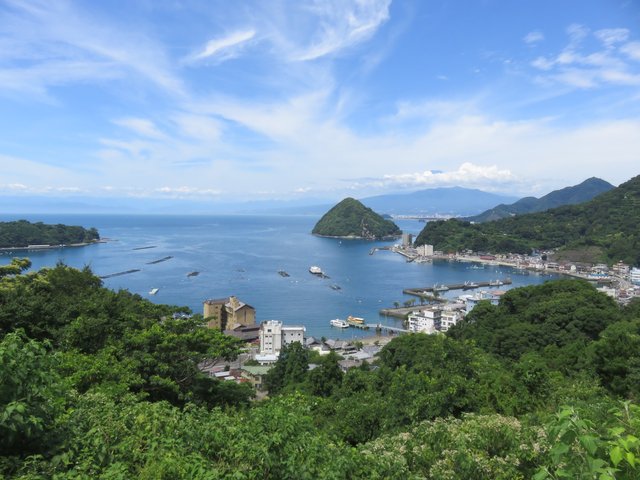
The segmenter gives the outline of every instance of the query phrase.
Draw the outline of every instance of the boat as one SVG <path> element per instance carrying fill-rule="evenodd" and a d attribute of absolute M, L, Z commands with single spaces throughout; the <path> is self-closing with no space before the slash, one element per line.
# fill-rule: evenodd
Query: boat
<path fill-rule="evenodd" d="M 463 286 L 463 290 L 466 290 L 478 288 L 479 286 L 477 283 L 466 281 Z"/>
<path fill-rule="evenodd" d="M 331 289 L 338 291 L 336 290 L 341 290 L 341 287 L 340 286 L 336 284 L 332 284 L 331 286 L 330 284 L 330 288 L 333 288 Z"/>
<path fill-rule="evenodd" d="M 334 320 L 330 320 L 330 325 L 334 327 L 341 328 L 347 328 L 349 327 L 349 323 L 347 321 L 340 319 L 332 319 Z"/>
<path fill-rule="evenodd" d="M 152 288 L 149 292 L 150 295 L 155 295 L 159 290 L 159 288 Z"/>
<path fill-rule="evenodd" d="M 448 291 L 450 289 L 445 285 L 443 284 L 439 285 L 435 284 L 433 288 L 433 291 L 440 292 Z"/>
<path fill-rule="evenodd" d="M 189 273 L 188 272 L 187 277 L 193 277 L 198 276 L 200 272 L 198 271 L 193 271 Z"/>
<path fill-rule="evenodd" d="M 347 323 L 351 325 L 364 325 L 364 318 L 359 317 L 355 317 L 350 315 L 350 316 L 347 317 Z"/>
<path fill-rule="evenodd" d="M 318 275 L 324 275 L 324 273 L 320 267 L 318 266 L 312 266 L 308 269 L 311 274 Z"/>
<path fill-rule="evenodd" d="M 283 270 L 279 270 L 278 273 L 280 276 L 285 277 L 290 277 L 290 274 L 287 274 L 289 273 Z"/>
<path fill-rule="evenodd" d="M 502 286 L 503 284 L 503 282 L 499 280 L 492 280 L 489 282 L 489 286 Z"/>

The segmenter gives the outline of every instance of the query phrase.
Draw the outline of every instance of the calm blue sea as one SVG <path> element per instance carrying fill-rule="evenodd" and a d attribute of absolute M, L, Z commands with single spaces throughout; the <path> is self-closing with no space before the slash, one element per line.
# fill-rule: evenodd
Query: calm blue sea
<path fill-rule="evenodd" d="M 139 268 L 139 272 L 104 280 L 105 286 L 114 289 L 127 289 L 154 302 L 188 306 L 195 312 L 201 313 L 203 300 L 234 295 L 256 308 L 258 321 L 275 319 L 292 324 L 305 324 L 308 335 L 336 338 L 350 338 L 373 334 L 351 329 L 340 331 L 329 326 L 329 319 L 351 315 L 364 317 L 367 322 L 400 326 L 396 319 L 379 317 L 378 310 L 412 298 L 401 293 L 404 288 L 511 277 L 515 286 L 541 283 L 551 277 L 519 272 L 506 267 L 471 268 L 472 264 L 448 262 L 425 264 L 408 263 L 399 255 L 384 250 L 369 256 L 371 248 L 394 243 L 316 238 L 309 233 L 318 218 L 306 216 L 237 216 L 83 215 L 3 215 L 3 221 L 24 218 L 28 220 L 96 227 L 110 242 L 81 248 L 72 248 L 28 253 L 35 269 L 54 265 L 59 261 L 78 268 L 88 265 L 98 276 Z M 425 224 L 414 221 L 397 222 L 404 231 L 417 234 Z M 307 273 L 310 265 L 319 265 L 331 278 L 322 279 Z M 25 252 L 0 255 L 0 263 L 8 263 L 10 256 L 26 256 Z M 170 260 L 155 264 L 148 263 L 172 255 Z M 277 270 L 286 270 L 291 276 L 283 279 Z M 160 289 L 154 297 L 148 294 L 152 288 Z M 198 276 L 186 277 L 191 271 L 200 271 Z M 332 290 L 331 284 L 338 284 L 342 290 Z M 156 248 L 134 250 L 148 245 Z M 459 291 L 446 296 L 463 294 Z"/>

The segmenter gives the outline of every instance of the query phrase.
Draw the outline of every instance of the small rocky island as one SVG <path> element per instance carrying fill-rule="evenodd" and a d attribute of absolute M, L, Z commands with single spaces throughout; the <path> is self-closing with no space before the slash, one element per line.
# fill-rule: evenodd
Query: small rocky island
<path fill-rule="evenodd" d="M 401 231 L 395 223 L 384 218 L 354 198 L 345 198 L 326 213 L 313 228 L 312 233 L 319 236 L 341 238 L 357 238 L 375 240 L 396 238 L 401 235 Z"/>

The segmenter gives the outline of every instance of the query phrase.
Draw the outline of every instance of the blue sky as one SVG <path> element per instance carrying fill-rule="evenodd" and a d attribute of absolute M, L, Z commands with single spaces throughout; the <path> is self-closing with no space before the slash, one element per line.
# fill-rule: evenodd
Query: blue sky
<path fill-rule="evenodd" d="M 640 3 L 633 0 L 509 0 L 447 1 L 411 0 L 101 1 L 0 0 L 0 195 L 25 195 L 184 198 L 210 201 L 357 197 L 440 186 L 457 185 L 513 194 L 542 194 L 596 175 L 618 185 L 640 171 Z"/>

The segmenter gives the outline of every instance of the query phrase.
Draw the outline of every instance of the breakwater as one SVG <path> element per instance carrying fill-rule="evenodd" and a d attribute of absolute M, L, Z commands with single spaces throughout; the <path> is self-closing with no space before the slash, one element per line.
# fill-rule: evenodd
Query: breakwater
<path fill-rule="evenodd" d="M 132 269 L 130 270 L 124 271 L 106 275 L 100 276 L 99 278 L 103 279 L 107 279 L 120 276 L 138 272 L 142 270 L 138 269 Z"/>
<path fill-rule="evenodd" d="M 441 285 L 436 285 L 429 287 L 410 288 L 402 290 L 404 294 L 422 297 L 427 293 L 442 292 L 452 290 L 469 290 L 484 287 L 498 287 L 504 285 L 510 285 L 513 281 L 509 278 L 496 281 L 487 281 L 469 282 Z"/>
<path fill-rule="evenodd" d="M 164 262 L 173 258 L 173 256 L 167 256 L 160 259 L 145 263 L 148 265 L 157 264 L 163 262 Z"/>

